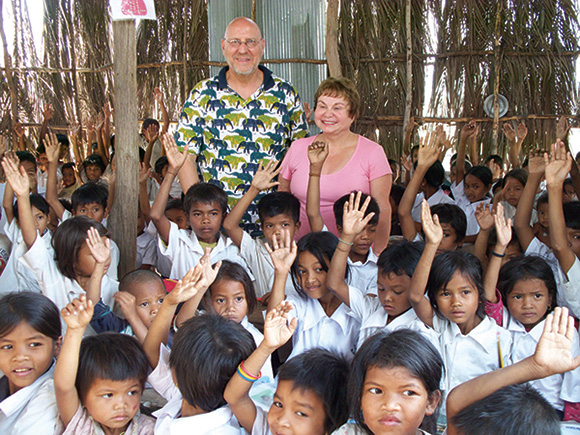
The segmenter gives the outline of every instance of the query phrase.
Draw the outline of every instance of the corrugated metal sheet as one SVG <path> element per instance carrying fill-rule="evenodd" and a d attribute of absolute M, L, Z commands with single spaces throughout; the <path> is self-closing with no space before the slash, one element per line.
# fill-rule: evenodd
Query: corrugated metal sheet
<path fill-rule="evenodd" d="M 326 2 L 322 0 L 265 0 L 257 2 L 256 21 L 260 27 L 266 43 L 264 59 L 325 59 L 325 14 Z M 220 61 L 224 60 L 220 45 L 227 24 L 237 16 L 251 16 L 251 0 L 210 0 L 208 13 L 209 27 L 209 60 Z M 314 94 L 320 82 L 326 78 L 327 65 L 292 63 L 290 64 L 265 64 L 275 74 L 293 83 L 304 100 L 312 104 Z M 210 69 L 212 75 L 220 71 L 217 66 Z"/>

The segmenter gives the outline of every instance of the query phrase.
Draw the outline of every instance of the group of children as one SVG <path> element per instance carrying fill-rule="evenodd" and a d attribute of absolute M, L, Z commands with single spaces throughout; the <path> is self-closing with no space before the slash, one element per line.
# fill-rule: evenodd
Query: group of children
<path fill-rule="evenodd" d="M 372 252 L 380 210 L 374 198 L 359 192 L 346 192 L 335 204 L 336 231 L 328 231 L 320 215 L 319 174 L 328 152 L 327 143 L 313 142 L 308 153 L 311 165 L 306 212 L 312 232 L 295 241 L 300 224 L 300 201 L 290 193 L 276 191 L 279 162 L 261 162 L 245 195 L 228 211 L 228 195 L 215 183 L 192 183 L 193 163 L 170 135 L 150 121 L 142 130 L 145 141 L 139 180 L 138 268 L 117 281 L 118 248 L 108 236 L 106 219 L 114 193 L 114 176 L 103 182 L 110 156 L 107 107 L 97 129 L 97 153 L 87 155 L 83 171 L 67 174 L 73 166 L 61 162 L 63 144 L 50 131 L 43 134 L 41 178 L 37 159 L 28 151 L 8 152 L 0 136 L 4 184 L 4 232 L 12 245 L 0 282 L 0 370 L 0 431 L 8 433 L 159 434 L 195 433 L 310 434 L 400 434 L 435 433 L 443 421 L 448 434 L 507 433 L 560 434 L 560 421 L 580 421 L 580 344 L 573 316 L 580 316 L 580 203 L 568 194 L 580 172 L 560 139 L 548 154 L 531 153 L 523 170 L 512 156 L 513 169 L 500 179 L 503 164 L 497 155 L 482 165 L 468 163 L 467 147 L 478 131 L 472 122 L 461 130 L 457 156 L 452 161 L 453 184 L 445 190 L 446 173 L 442 161 L 447 139 L 441 129 L 425 137 L 414 155 L 405 190 L 392 189 L 393 227 L 401 229 L 383 252 Z M 140 413 L 141 396 L 147 382 L 168 402 L 151 416 Z M 255 240 L 238 225 L 249 207 L 257 207 L 263 236 Z M 70 191 L 70 204 L 58 194 L 59 176 Z M 45 176 L 43 193 L 38 195 L 38 180 Z M 150 179 L 154 168 L 157 186 Z"/>

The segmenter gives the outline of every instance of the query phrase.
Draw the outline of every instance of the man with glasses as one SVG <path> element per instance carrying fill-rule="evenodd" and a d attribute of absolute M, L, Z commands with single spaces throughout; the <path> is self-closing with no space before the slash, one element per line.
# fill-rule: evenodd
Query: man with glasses
<path fill-rule="evenodd" d="M 259 64 L 263 55 L 265 44 L 260 29 L 254 21 L 244 17 L 240 17 L 233 20 L 227 27 L 221 46 L 227 65 L 214 77 L 200 82 L 193 89 L 184 105 L 175 137 L 177 144 L 181 147 L 189 142 L 189 151 L 196 159 L 204 180 L 221 186 L 228 194 L 231 206 L 246 192 L 261 160 L 281 160 L 292 141 L 307 136 L 307 123 L 299 96 L 292 84 L 276 76 L 267 68 Z M 256 223 L 257 213 L 254 202 L 244 217 L 243 228 L 251 234 L 260 230 Z"/>

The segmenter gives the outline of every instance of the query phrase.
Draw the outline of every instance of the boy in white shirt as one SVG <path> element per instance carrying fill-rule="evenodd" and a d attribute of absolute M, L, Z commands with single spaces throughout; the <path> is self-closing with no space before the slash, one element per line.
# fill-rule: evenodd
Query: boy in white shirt
<path fill-rule="evenodd" d="M 147 380 L 168 402 L 164 407 L 154 413 L 157 418 L 154 434 L 189 434 L 193 431 L 197 434 L 245 434 L 223 397 L 226 385 L 240 363 L 249 356 L 256 348 L 253 338 L 241 325 L 217 315 L 203 315 L 194 317 L 181 325 L 173 340 L 172 351 L 168 350 L 162 343 L 166 337 L 178 304 L 192 298 L 201 298 L 215 277 L 218 268 L 213 269 L 213 278 L 201 273 L 201 265 L 191 270 L 165 299 L 158 314 L 152 324 L 144 343 L 144 348 L 151 366 L 155 368 Z"/>
<path fill-rule="evenodd" d="M 298 199 L 289 192 L 273 192 L 262 197 L 259 201 L 257 207 L 264 238 L 254 239 L 240 227 L 240 221 L 245 213 L 259 193 L 279 184 L 271 181 L 281 169 L 275 169 L 277 162 L 271 161 L 263 167 L 261 162 L 248 190 L 224 220 L 223 226 L 231 240 L 240 248 L 240 254 L 248 264 L 256 279 L 255 284 L 256 295 L 259 299 L 270 292 L 273 283 L 274 267 L 270 255 L 265 247 L 265 243 L 272 247 L 272 241 L 275 237 L 279 243 L 282 236 L 282 230 L 287 229 L 292 240 L 300 227 L 300 204 Z M 290 279 L 287 279 L 286 292 L 294 292 L 294 288 Z M 266 304 L 265 300 L 261 301 Z"/>
<path fill-rule="evenodd" d="M 188 216 L 191 232 L 181 229 L 166 216 L 165 211 L 170 189 L 175 177 L 187 160 L 187 146 L 181 154 L 174 143 L 168 143 L 166 134 L 164 141 L 169 162 L 169 168 L 151 209 L 151 218 L 158 232 L 159 238 L 159 251 L 161 255 L 169 259 L 172 263 L 169 278 L 174 279 L 181 279 L 190 268 L 198 265 L 207 247 L 211 248 L 210 258 L 212 263 L 225 259 L 236 262 L 247 268 L 244 260 L 240 257 L 238 247 L 227 237 L 220 232 L 221 225 L 227 213 L 228 201 L 228 196 L 221 187 L 208 183 L 197 183 L 188 188 L 183 201 L 183 207 Z"/>

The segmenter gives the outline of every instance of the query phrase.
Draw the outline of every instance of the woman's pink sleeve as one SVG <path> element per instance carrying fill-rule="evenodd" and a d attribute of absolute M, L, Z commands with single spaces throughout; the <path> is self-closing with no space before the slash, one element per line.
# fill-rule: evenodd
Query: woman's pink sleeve
<path fill-rule="evenodd" d="M 288 180 L 292 180 L 292 175 L 295 169 L 294 157 L 295 153 L 296 147 L 291 145 L 283 159 L 281 165 L 281 170 L 280 174 L 284 179 Z"/>
<path fill-rule="evenodd" d="M 384 149 L 379 145 L 373 142 L 370 142 L 374 145 L 368 154 L 368 179 L 372 181 L 383 176 L 388 174 L 392 174 L 392 171 L 388 162 Z"/>

